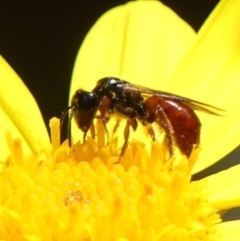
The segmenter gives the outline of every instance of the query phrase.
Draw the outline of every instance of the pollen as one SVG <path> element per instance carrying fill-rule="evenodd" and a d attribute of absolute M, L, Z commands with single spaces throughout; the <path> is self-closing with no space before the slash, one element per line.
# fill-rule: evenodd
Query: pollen
<path fill-rule="evenodd" d="M 209 203 L 204 181 L 191 182 L 191 170 L 197 159 L 198 149 L 194 150 L 190 159 L 184 157 L 178 158 L 167 158 L 166 148 L 164 144 L 153 142 L 149 153 L 142 142 L 136 141 L 130 143 L 124 155 L 118 163 L 119 153 L 116 139 L 110 140 L 108 145 L 98 145 L 98 138 L 105 139 L 101 136 L 97 136 L 96 140 L 88 138 L 84 144 L 80 142 L 69 148 L 66 142 L 60 145 L 59 123 L 57 119 L 51 119 L 51 130 L 52 146 L 43 148 L 41 152 L 34 153 L 26 158 L 21 148 L 21 141 L 12 139 L 9 133 L 7 137 L 10 153 L 2 168 L 0 179 L 0 240 L 54 240 L 117 241 L 137 240 L 142 241 L 186 241 L 219 240 L 216 226 L 221 220 L 217 209 Z"/>

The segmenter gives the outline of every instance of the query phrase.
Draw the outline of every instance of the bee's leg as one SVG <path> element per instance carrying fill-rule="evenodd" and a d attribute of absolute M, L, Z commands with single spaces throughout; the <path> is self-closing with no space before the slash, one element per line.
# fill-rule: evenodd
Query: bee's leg
<path fill-rule="evenodd" d="M 112 135 L 112 138 L 119 127 L 120 123 L 120 121 L 121 120 L 117 119 L 113 129 L 111 137 Z"/>
<path fill-rule="evenodd" d="M 154 142 L 155 140 L 156 142 L 156 136 L 154 131 L 152 127 L 153 126 L 149 124 L 148 126 L 147 124 L 147 131 L 150 136 Z"/>
<path fill-rule="evenodd" d="M 171 158 L 174 154 L 173 145 L 173 137 L 174 131 L 172 126 L 166 114 L 161 106 L 158 106 L 157 111 L 156 110 L 157 116 L 156 121 L 159 126 L 163 128 L 166 134 L 166 141 L 168 148 L 170 156 Z"/>
<path fill-rule="evenodd" d="M 134 117 L 134 119 L 128 119 L 124 130 L 124 144 L 123 144 L 119 158 L 119 161 L 117 162 L 120 162 L 120 160 L 124 153 L 128 145 L 128 142 L 130 130 L 130 126 L 132 127 L 134 131 L 136 130 L 137 126 L 137 121 Z"/>
<path fill-rule="evenodd" d="M 152 96 L 145 100 L 146 116 L 146 122 L 151 123 L 155 122 L 165 131 L 166 135 L 166 142 L 169 152 L 170 157 L 174 156 L 173 144 L 173 140 L 174 130 L 172 125 L 169 119 L 162 106 L 163 103 L 164 105 L 164 100 L 160 97 L 156 96 Z M 154 136 L 151 130 L 150 129 L 150 134 L 153 138 Z"/>
<path fill-rule="evenodd" d="M 109 108 L 111 104 L 111 100 L 106 96 L 105 95 L 102 99 L 101 103 L 99 107 L 100 114 L 100 118 L 102 122 L 103 126 L 107 136 L 107 145 L 109 142 L 109 133 L 107 127 L 107 125 L 106 125 L 109 119 L 110 118 L 106 118 L 106 113 Z"/>
<path fill-rule="evenodd" d="M 96 135 L 95 129 L 95 126 L 93 122 L 91 126 L 90 125 L 90 130 L 91 136 L 94 140 Z"/>

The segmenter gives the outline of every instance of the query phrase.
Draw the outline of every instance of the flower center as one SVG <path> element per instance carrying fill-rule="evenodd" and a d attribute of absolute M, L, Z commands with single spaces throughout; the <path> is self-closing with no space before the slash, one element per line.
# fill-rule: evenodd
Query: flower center
<path fill-rule="evenodd" d="M 189 160 L 184 157 L 180 159 L 164 159 L 167 148 L 161 143 L 152 143 L 150 155 L 142 143 L 135 141 L 131 142 L 119 164 L 115 164 L 118 159 L 117 144 L 117 139 L 111 140 L 108 146 L 99 147 L 98 142 L 90 138 L 83 144 L 77 143 L 70 150 L 65 141 L 60 147 L 58 122 L 52 121 L 52 152 L 46 148 L 40 153 L 35 153 L 25 158 L 19 141 L 9 141 L 11 154 L 3 168 L 0 180 L 1 194 L 1 221 L 0 238 L 18 240 L 16 239 L 28 240 L 27 236 L 37 240 L 156 240 L 164 241 L 173 240 L 218 240 L 217 237 L 215 224 L 221 221 L 216 209 L 209 204 L 207 193 L 204 189 L 205 185 L 203 181 L 190 182 L 192 167 L 195 163 L 198 150 L 195 150 Z"/>

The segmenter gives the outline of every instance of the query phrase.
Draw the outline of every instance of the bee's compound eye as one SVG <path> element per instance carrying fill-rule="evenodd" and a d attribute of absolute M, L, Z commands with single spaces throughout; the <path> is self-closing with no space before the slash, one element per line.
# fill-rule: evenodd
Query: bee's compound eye
<path fill-rule="evenodd" d="M 73 108 L 73 116 L 78 126 L 82 131 L 86 132 L 90 127 L 97 111 L 100 101 L 97 95 L 94 93 L 82 90 L 77 90 L 79 91 L 76 91 L 72 98 L 71 103 L 71 104 Z"/>
<path fill-rule="evenodd" d="M 99 99 L 97 95 L 91 92 L 84 91 L 82 90 L 78 90 L 75 94 L 72 99 L 72 105 L 76 107 L 77 108 L 84 110 L 89 110 L 97 108 L 99 104 Z"/>

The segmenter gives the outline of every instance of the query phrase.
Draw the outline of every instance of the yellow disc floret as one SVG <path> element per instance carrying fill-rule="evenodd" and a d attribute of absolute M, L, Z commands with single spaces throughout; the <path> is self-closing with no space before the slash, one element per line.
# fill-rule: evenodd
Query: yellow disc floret
<path fill-rule="evenodd" d="M 205 185 L 203 181 L 190 182 L 191 169 L 196 159 L 197 151 L 195 150 L 190 160 L 183 157 L 179 160 L 173 159 L 164 159 L 165 148 L 163 144 L 153 143 L 150 155 L 143 144 L 135 141 L 130 144 L 122 160 L 116 164 L 118 157 L 116 145 L 117 141 L 113 139 L 109 145 L 99 148 L 97 141 L 89 138 L 84 144 L 78 143 L 69 149 L 66 143 L 59 145 L 59 134 L 57 121 L 52 121 L 52 152 L 44 149 L 41 153 L 35 153 L 26 158 L 21 151 L 21 142 L 13 140 L 9 137 L 10 155 L 3 167 L 0 179 L 0 240 L 88 240 L 109 241 L 116 240 L 120 241 L 133 240 L 149 241 L 154 240 L 164 241 L 203 240 L 218 240 L 215 225 L 221 221 L 216 209 L 207 202 L 207 193 L 204 189 Z"/>

